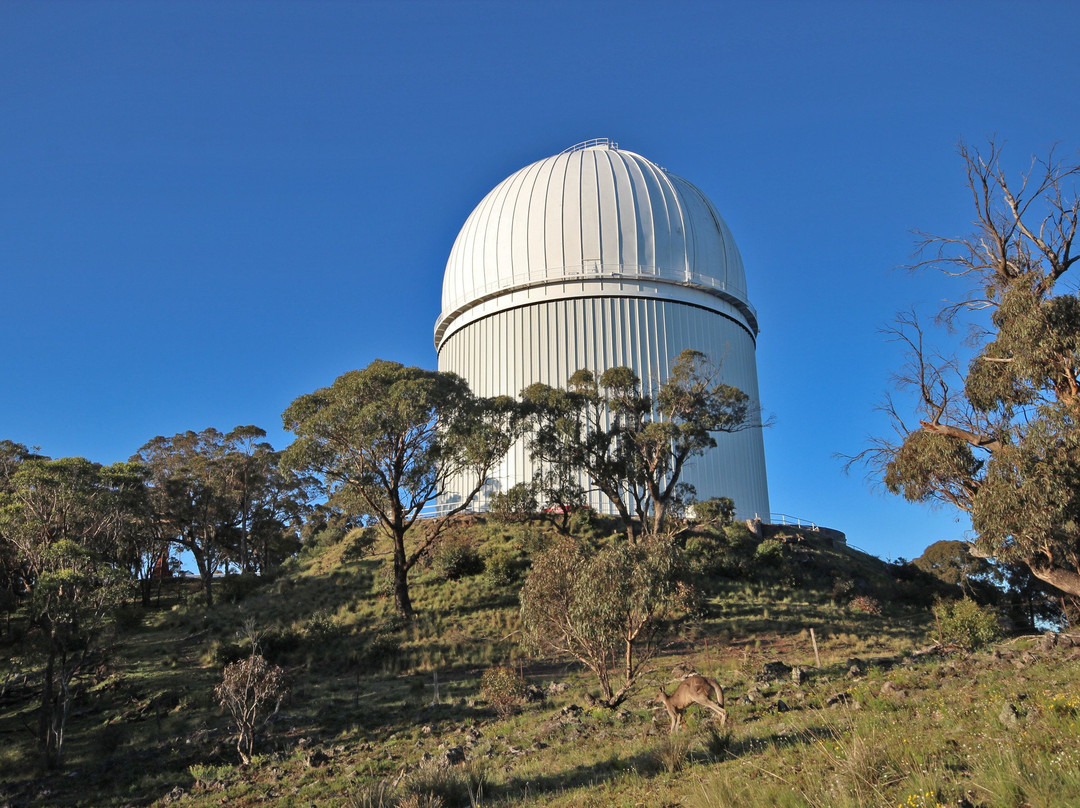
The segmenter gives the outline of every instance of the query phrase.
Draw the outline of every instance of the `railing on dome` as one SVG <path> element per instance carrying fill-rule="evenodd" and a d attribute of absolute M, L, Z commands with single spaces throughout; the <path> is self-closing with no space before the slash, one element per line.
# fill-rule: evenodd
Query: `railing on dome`
<path fill-rule="evenodd" d="M 605 146 L 615 150 L 619 150 L 619 144 L 613 141 L 609 138 L 593 138 L 574 145 L 562 151 L 561 154 L 566 154 L 591 148 L 598 146 Z"/>

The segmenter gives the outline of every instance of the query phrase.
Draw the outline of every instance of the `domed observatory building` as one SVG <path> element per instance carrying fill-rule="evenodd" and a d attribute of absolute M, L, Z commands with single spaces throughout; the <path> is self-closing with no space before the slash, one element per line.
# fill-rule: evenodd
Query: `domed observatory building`
<path fill-rule="evenodd" d="M 755 354 L 757 314 L 749 302 L 742 260 L 730 230 L 701 190 L 643 157 L 604 139 L 587 141 L 521 169 L 496 186 L 471 213 L 455 241 L 445 271 L 441 314 L 434 328 L 439 370 L 459 373 L 479 396 L 517 395 L 535 381 L 562 388 L 574 372 L 585 367 L 598 375 L 610 367 L 627 365 L 640 377 L 643 391 L 655 391 L 682 350 L 700 350 L 722 367 L 722 381 L 746 391 L 756 406 L 759 400 Z M 735 501 L 738 518 L 769 517 L 769 505 L 761 428 L 717 435 L 718 447 L 686 464 L 682 480 L 695 486 L 698 497 L 729 496 Z M 534 467 L 525 444 L 519 441 L 493 476 L 492 487 L 501 491 L 532 479 Z M 595 491 L 590 504 L 605 512 L 611 506 Z"/>

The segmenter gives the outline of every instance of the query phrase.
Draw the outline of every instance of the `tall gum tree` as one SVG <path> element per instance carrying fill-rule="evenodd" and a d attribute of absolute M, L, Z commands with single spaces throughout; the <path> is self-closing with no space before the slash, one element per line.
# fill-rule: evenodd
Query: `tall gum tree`
<path fill-rule="evenodd" d="M 224 434 L 214 428 L 156 437 L 146 443 L 131 460 L 148 468 L 153 520 L 151 527 L 161 539 L 190 553 L 199 572 L 207 606 L 213 606 L 213 577 L 227 564 L 234 564 L 244 571 L 269 568 L 275 559 L 267 554 L 275 536 L 281 537 L 286 530 L 286 523 L 296 512 L 297 481 L 290 476 L 277 473 L 281 454 L 261 440 L 266 433 L 256 426 L 239 426 Z"/>
<path fill-rule="evenodd" d="M 0 532 L 16 551 L 30 597 L 27 606 L 32 638 L 42 654 L 38 739 L 46 768 L 56 768 L 62 764 L 66 727 L 73 696 L 72 681 L 90 666 L 99 640 L 111 615 L 131 592 L 131 578 L 115 561 L 119 545 L 131 522 L 141 517 L 140 493 L 143 483 L 140 470 L 124 462 L 105 467 L 81 458 L 64 458 L 57 460 L 25 459 L 8 479 L 0 496 Z"/>
<path fill-rule="evenodd" d="M 581 471 L 595 488 L 605 495 L 620 516 L 627 539 L 633 543 L 639 524 L 651 535 L 662 532 L 669 509 L 687 491 L 681 477 L 687 463 L 717 445 L 716 435 L 764 425 L 746 393 L 720 380 L 720 367 L 710 362 L 702 352 L 684 349 L 673 363 L 667 380 L 652 395 L 642 392 L 639 378 L 627 367 L 610 368 L 598 377 L 586 368 L 572 375 L 565 390 L 535 383 L 522 392 L 523 408 L 531 428 L 529 447 L 533 457 L 550 467 Z"/>
<path fill-rule="evenodd" d="M 376 360 L 364 369 L 344 373 L 330 386 L 297 398 L 283 414 L 284 427 L 298 437 L 283 455 L 283 466 L 322 478 L 328 496 L 359 501 L 390 538 L 393 545 L 393 584 L 396 609 L 402 617 L 411 618 L 414 612 L 409 591 L 408 573 L 436 542 L 452 516 L 468 508 L 512 443 L 516 421 L 514 403 L 508 399 L 483 400 L 473 396 L 464 380 L 454 374 L 409 367 L 387 360 Z M 438 501 L 448 504 L 439 515 L 417 524 L 428 505 Z"/>
<path fill-rule="evenodd" d="M 918 269 L 937 271 L 966 284 L 965 295 L 939 312 L 939 322 L 968 328 L 974 356 L 967 362 L 937 352 L 927 344 L 925 327 L 913 313 L 902 314 L 887 332 L 904 346 L 908 360 L 895 379 L 902 390 L 913 393 L 915 424 L 910 425 L 897 401 L 887 397 L 885 407 L 895 427 L 895 437 L 876 438 L 855 460 L 863 460 L 889 490 L 915 502 L 946 503 L 970 514 L 977 537 L 971 546 L 977 555 L 1027 567 L 1034 576 L 1075 598 L 1080 596 L 1080 300 L 1066 276 L 1079 257 L 1072 251 L 1078 225 L 1080 164 L 1058 160 L 1052 149 L 1045 160 L 1033 160 L 1027 173 L 1008 177 L 998 145 L 991 140 L 983 151 L 960 145 L 975 214 L 973 233 L 959 237 L 923 235 Z"/>

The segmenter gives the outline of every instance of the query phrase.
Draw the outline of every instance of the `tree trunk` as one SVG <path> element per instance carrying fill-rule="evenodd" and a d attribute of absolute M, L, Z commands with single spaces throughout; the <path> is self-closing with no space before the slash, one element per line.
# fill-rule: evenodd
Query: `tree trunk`
<path fill-rule="evenodd" d="M 404 531 L 394 534 L 394 555 L 393 562 L 395 607 L 401 617 L 411 620 L 414 614 L 408 587 L 408 567 L 406 560 L 404 542 Z"/>
<path fill-rule="evenodd" d="M 212 571 L 207 563 L 204 555 L 195 543 L 186 546 L 192 553 L 198 569 L 205 596 L 206 605 L 209 609 L 213 607 L 212 577 Z"/>
<path fill-rule="evenodd" d="M 45 768 L 50 769 L 54 768 L 54 757 L 52 745 L 52 735 L 53 713 L 55 709 L 55 650 L 50 646 L 47 658 L 42 685 L 38 735 L 43 757 L 42 761 Z"/>

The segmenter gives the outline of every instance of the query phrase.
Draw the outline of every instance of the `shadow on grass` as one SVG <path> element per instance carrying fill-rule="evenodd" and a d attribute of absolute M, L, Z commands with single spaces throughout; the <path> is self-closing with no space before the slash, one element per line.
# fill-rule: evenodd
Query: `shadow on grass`
<path fill-rule="evenodd" d="M 592 788 L 633 773 L 647 780 L 668 772 L 686 771 L 698 766 L 717 765 L 762 753 L 765 749 L 801 747 L 811 749 L 824 742 L 839 737 L 835 728 L 817 726 L 790 733 L 771 733 L 766 735 L 728 738 L 714 730 L 706 729 L 697 730 L 681 749 L 679 735 L 661 737 L 651 747 L 627 756 L 614 755 L 599 761 L 535 775 L 512 776 L 505 785 L 488 789 L 488 795 L 499 800 L 523 799 L 539 793 L 556 793 L 582 788 Z"/>

